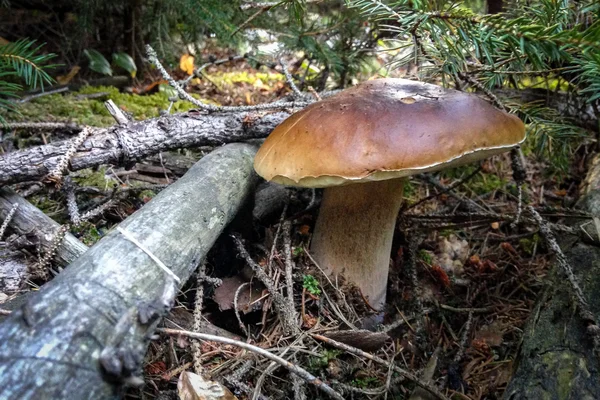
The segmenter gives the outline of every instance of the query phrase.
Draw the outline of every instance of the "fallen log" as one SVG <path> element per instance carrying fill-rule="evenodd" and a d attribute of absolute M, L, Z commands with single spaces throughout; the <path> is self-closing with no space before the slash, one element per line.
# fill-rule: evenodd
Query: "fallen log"
<path fill-rule="evenodd" d="M 257 179 L 252 167 L 255 147 L 249 144 L 232 144 L 218 149 L 195 164 L 184 176 L 153 199 L 103 238 L 27 301 L 25 305 L 11 314 L 0 326 L 0 399 L 115 399 L 124 384 L 134 383 L 149 339 L 161 316 L 167 312 L 180 285 L 186 281 L 205 256 L 220 233 L 236 213 L 250 193 Z"/>
<path fill-rule="evenodd" d="M 35 245 L 40 245 L 43 252 L 47 251 L 51 246 L 60 225 L 45 214 L 22 197 L 9 188 L 5 187 L 0 189 L 0 221 L 5 219 L 13 204 L 18 204 L 18 207 L 10 223 L 9 228 L 18 235 Z M 81 254 L 87 250 L 87 246 L 80 242 L 76 237 L 69 233 L 67 233 L 58 248 L 54 260 L 58 265 L 64 267 L 71 263 Z"/>
<path fill-rule="evenodd" d="M 92 128 L 92 134 L 79 148 L 70 161 L 70 169 L 74 171 L 106 164 L 129 164 L 137 159 L 171 149 L 205 146 L 217 146 L 227 143 L 237 142 L 266 137 L 277 125 L 291 114 L 281 111 L 262 115 L 255 113 L 224 113 L 204 114 L 197 112 L 191 112 L 140 121 L 136 121 L 106 129 Z M 19 182 L 38 180 L 47 175 L 64 155 L 71 144 L 72 140 L 66 140 L 5 154 L 0 159 L 0 186 Z"/>
<path fill-rule="evenodd" d="M 524 336 L 513 377 L 504 395 L 504 400 L 565 399 L 600 399 L 600 354 L 595 354 L 593 341 L 588 331 L 587 322 L 582 319 L 577 311 L 572 288 L 557 262 L 551 271 L 549 281 L 537 302 L 524 330 Z M 600 248 L 589 241 L 583 242 L 574 237 L 561 237 L 560 244 L 588 303 L 589 308 L 596 320 L 600 319 Z M 584 195 L 578 203 L 579 208 L 600 218 L 600 157 L 596 156 L 595 162 L 588 174 Z M 590 237 L 597 237 L 594 224 L 587 223 L 582 229 L 589 230 Z"/>

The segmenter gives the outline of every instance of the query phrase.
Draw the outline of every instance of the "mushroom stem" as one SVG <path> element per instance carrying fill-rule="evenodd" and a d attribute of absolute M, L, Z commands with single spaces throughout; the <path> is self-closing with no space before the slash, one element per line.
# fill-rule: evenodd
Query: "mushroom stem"
<path fill-rule="evenodd" d="M 326 188 L 324 194 L 311 245 L 311 250 L 316 260 L 326 273 L 335 276 L 341 274 L 347 280 L 358 286 L 373 308 L 380 310 L 385 303 L 390 254 L 397 215 L 402 201 L 404 179 L 391 179 L 393 180 L 378 181 Z"/>

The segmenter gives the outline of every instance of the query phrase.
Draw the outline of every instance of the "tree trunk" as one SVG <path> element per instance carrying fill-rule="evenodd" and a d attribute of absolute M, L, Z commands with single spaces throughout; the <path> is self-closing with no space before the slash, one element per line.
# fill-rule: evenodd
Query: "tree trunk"
<path fill-rule="evenodd" d="M 502 12 L 503 10 L 503 0 L 488 0 L 487 3 L 487 10 L 488 14 L 497 14 Z"/>
<path fill-rule="evenodd" d="M 184 283 L 202 260 L 220 233 L 236 213 L 251 191 L 256 179 L 252 166 L 256 147 L 246 144 L 232 144 L 219 149 L 203 158 L 185 175 L 121 224 L 121 228 L 143 245 L 155 258 L 150 256 L 116 229 L 112 231 L 27 301 L 25 305 L 0 325 L 0 399 L 117 399 L 121 386 L 138 372 L 149 339 L 160 316 L 167 312 L 179 287 Z M 169 271 L 181 280 L 177 286 Z M 160 266 L 156 259 L 161 260 L 167 270 Z"/>
<path fill-rule="evenodd" d="M 600 399 L 600 372 L 598 355 L 594 353 L 593 343 L 586 331 L 586 323 L 579 317 L 570 285 L 563 272 L 555 265 L 552 270 L 550 282 L 539 299 L 526 326 L 522 347 L 518 356 L 516 370 L 504 396 L 506 400 L 523 400 L 546 399 L 550 400 L 577 399 Z M 575 239 L 563 238 L 561 245 L 587 300 L 591 311 L 596 317 L 597 321 L 600 317 L 600 249 L 597 245 L 579 242 Z M 580 208 L 600 218 L 600 157 L 597 156 L 588 176 L 586 192 L 579 202 Z M 587 223 L 590 233 L 591 237 L 599 237 L 592 224 Z"/>

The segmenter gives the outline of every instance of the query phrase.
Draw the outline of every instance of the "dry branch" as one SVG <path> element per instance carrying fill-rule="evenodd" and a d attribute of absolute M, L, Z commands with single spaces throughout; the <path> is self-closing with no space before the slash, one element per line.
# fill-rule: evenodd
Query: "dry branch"
<path fill-rule="evenodd" d="M 114 399 L 125 383 L 140 383 L 136 378 L 149 339 L 161 316 L 167 312 L 177 291 L 174 280 L 146 253 L 115 229 L 108 234 L 56 278 L 30 297 L 25 305 L 11 314 L 0 326 L 0 399 L 70 399 L 79 398 Z M 232 144 L 215 151 L 202 159 L 182 178 L 166 189 L 120 225 L 178 277 L 183 284 L 201 262 L 224 227 L 231 220 L 251 191 L 256 179 L 252 169 L 255 147 L 247 144 Z"/>
<path fill-rule="evenodd" d="M 177 335 L 186 336 L 190 338 L 202 340 L 215 341 L 221 343 L 234 345 L 244 349 L 258 354 L 277 363 L 305 380 L 309 383 L 314 385 L 319 389 L 334 399 L 343 400 L 343 397 L 320 379 L 299 366 L 292 363 L 266 350 L 256 346 L 251 345 L 247 343 L 222 337 L 200 333 L 171 329 L 161 329 L 158 331 L 171 335 Z"/>
<path fill-rule="evenodd" d="M 171 149 L 204 146 L 218 146 L 226 143 L 237 142 L 266 137 L 272 129 L 290 115 L 286 112 L 275 112 L 262 115 L 255 113 L 223 113 L 207 115 L 196 112 L 187 113 L 134 122 L 106 129 L 92 128 L 92 134 L 79 148 L 70 160 L 70 170 L 77 170 L 107 164 L 127 164 L 137 159 Z M 0 158 L 0 185 L 41 179 L 54 169 L 71 145 L 71 141 L 67 140 L 9 153 Z"/>

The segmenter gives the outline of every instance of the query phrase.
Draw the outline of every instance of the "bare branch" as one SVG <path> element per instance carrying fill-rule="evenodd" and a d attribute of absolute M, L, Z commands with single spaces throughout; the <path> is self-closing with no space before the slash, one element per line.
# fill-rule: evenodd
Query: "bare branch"
<path fill-rule="evenodd" d="M 185 336 L 194 339 L 212 341 L 236 346 L 263 356 L 268 359 L 279 364 L 287 369 L 291 372 L 299 376 L 325 393 L 334 399 L 340 400 L 344 400 L 344 397 L 318 378 L 313 375 L 304 369 L 286 360 L 259 347 L 251 345 L 247 343 L 223 337 L 200 333 L 171 329 L 161 328 L 156 331 L 175 336 Z"/>

